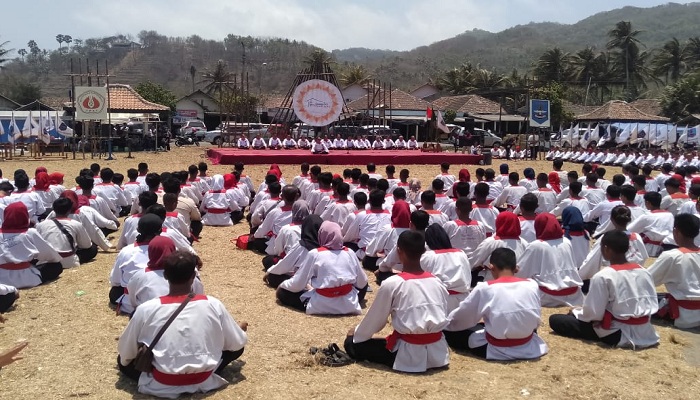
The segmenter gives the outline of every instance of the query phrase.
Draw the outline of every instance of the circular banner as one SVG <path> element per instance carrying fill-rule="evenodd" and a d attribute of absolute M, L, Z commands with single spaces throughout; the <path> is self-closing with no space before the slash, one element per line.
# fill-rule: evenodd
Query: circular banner
<path fill-rule="evenodd" d="M 298 118 L 305 123 L 311 126 L 325 126 L 337 120 L 341 113 L 343 105 L 343 99 L 340 90 L 334 85 L 326 81 L 313 79 L 302 83 L 295 89 L 293 100 L 293 108 Z"/>

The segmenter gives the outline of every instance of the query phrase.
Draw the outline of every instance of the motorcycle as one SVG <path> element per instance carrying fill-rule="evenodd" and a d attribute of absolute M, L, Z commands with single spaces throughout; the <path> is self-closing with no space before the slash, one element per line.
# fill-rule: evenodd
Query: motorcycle
<path fill-rule="evenodd" d="M 200 143 L 194 131 L 184 135 L 180 135 L 176 137 L 175 142 L 175 146 L 180 147 L 186 145 L 191 145 L 193 144 L 200 147 Z"/>

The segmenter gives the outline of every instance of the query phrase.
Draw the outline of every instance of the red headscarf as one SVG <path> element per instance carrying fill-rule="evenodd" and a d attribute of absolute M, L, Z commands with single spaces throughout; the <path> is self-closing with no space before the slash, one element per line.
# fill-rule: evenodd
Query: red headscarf
<path fill-rule="evenodd" d="M 164 259 L 172 253 L 176 251 L 175 243 L 169 237 L 161 236 L 157 236 L 151 240 L 148 245 L 148 258 L 149 256 L 148 267 L 152 270 L 160 270 L 164 268 Z"/>
<path fill-rule="evenodd" d="M 4 219 L 0 231 L 3 233 L 23 233 L 27 231 L 30 225 L 28 210 L 25 204 L 19 201 L 7 206 L 4 211 Z"/>
<path fill-rule="evenodd" d="M 75 213 L 78 209 L 80 207 L 79 202 L 79 200 L 77 194 L 72 190 L 66 190 L 59 196 L 62 198 L 67 198 L 71 200 L 72 204 L 71 213 Z"/>
<path fill-rule="evenodd" d="M 408 203 L 403 200 L 399 200 L 395 202 L 392 208 L 392 213 L 391 220 L 393 228 L 409 228 L 410 222 L 410 207 Z"/>
<path fill-rule="evenodd" d="M 691 181 L 691 185 L 695 185 L 700 184 L 700 177 L 694 177 Z"/>
<path fill-rule="evenodd" d="M 227 190 L 236 187 L 237 183 L 237 181 L 234 174 L 226 174 L 223 176 L 224 180 L 224 189 Z"/>
<path fill-rule="evenodd" d="M 34 190 L 39 191 L 45 191 L 49 190 L 49 186 L 50 182 L 49 179 L 49 175 L 45 172 L 39 172 L 36 174 Z"/>
<path fill-rule="evenodd" d="M 280 180 L 282 176 L 282 172 L 278 165 L 276 164 L 272 164 L 270 167 L 269 172 L 268 170 L 267 175 L 274 175 Z"/>
<path fill-rule="evenodd" d="M 50 174 L 49 175 L 49 181 L 50 185 L 60 185 L 64 178 L 64 174 L 59 172 L 55 172 Z"/>
<path fill-rule="evenodd" d="M 459 182 L 470 182 L 470 175 L 469 171 L 465 168 L 466 169 L 462 169 L 459 171 L 458 178 Z"/>
<path fill-rule="evenodd" d="M 545 241 L 559 239 L 563 237 L 562 227 L 553 214 L 547 213 L 539 213 L 535 219 L 534 224 L 537 239 Z"/>
<path fill-rule="evenodd" d="M 549 183 L 551 187 L 557 194 L 561 193 L 560 177 L 558 173 L 554 171 L 553 171 L 549 173 L 548 178 Z"/>
<path fill-rule="evenodd" d="M 675 174 L 671 177 L 674 178 L 678 181 L 680 185 L 679 190 L 680 192 L 685 193 L 687 192 L 686 187 L 686 182 L 684 177 L 679 174 Z"/>
<path fill-rule="evenodd" d="M 35 171 L 35 178 L 39 173 L 43 172 L 44 173 L 48 173 L 47 168 L 40 166 L 41 167 L 37 167 Z"/>
<path fill-rule="evenodd" d="M 504 239 L 516 239 L 520 238 L 521 233 L 521 229 L 520 222 L 518 216 L 511 212 L 501 212 L 496 219 L 496 233 L 495 240 Z"/>

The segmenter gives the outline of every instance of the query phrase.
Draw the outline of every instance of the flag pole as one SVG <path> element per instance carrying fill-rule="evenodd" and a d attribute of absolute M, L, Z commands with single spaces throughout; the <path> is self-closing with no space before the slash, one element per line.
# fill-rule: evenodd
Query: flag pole
<path fill-rule="evenodd" d="M 112 133 L 112 127 L 110 105 L 110 92 L 109 77 L 108 62 L 105 58 L 105 77 L 106 81 L 107 103 L 108 125 L 108 156 L 106 160 L 114 160 L 113 154 L 112 152 L 113 148 Z"/>

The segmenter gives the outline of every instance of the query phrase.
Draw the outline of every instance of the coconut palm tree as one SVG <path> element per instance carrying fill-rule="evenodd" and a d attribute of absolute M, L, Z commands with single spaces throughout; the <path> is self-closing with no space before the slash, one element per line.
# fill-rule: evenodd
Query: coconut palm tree
<path fill-rule="evenodd" d="M 630 79 L 634 72 L 631 68 L 637 64 L 636 59 L 639 54 L 639 47 L 641 43 L 638 37 L 642 31 L 633 29 L 631 22 L 627 21 L 619 21 L 613 29 L 608 32 L 610 40 L 607 44 L 608 50 L 618 49 L 618 69 L 623 71 L 625 78 L 625 89 L 630 91 Z"/>
<path fill-rule="evenodd" d="M 657 76 L 665 76 L 667 85 L 670 81 L 675 83 L 680 77 L 686 66 L 683 47 L 680 43 L 678 39 L 674 37 L 674 38 L 664 44 L 664 46 L 657 52 L 652 61 L 653 73 Z"/>
<path fill-rule="evenodd" d="M 325 50 L 318 49 L 313 52 L 304 58 L 303 62 L 307 65 L 310 70 L 309 73 L 324 73 L 324 67 L 332 62 L 332 58 Z"/>
<path fill-rule="evenodd" d="M 568 80 L 570 73 L 570 54 L 561 50 L 560 48 L 556 47 L 545 51 L 539 58 L 535 64 L 534 73 L 539 80 L 547 82 L 562 82 Z"/>
<path fill-rule="evenodd" d="M 697 36 L 689 39 L 683 50 L 683 57 L 689 67 L 696 67 L 700 66 L 700 37 Z"/>
<path fill-rule="evenodd" d="M 454 95 L 459 95 L 472 92 L 476 89 L 473 82 L 475 68 L 471 63 L 467 62 L 462 64 L 461 66 L 448 71 L 441 76 L 438 80 L 438 87 Z"/>
<path fill-rule="evenodd" d="M 236 75 L 228 70 L 228 66 L 223 60 L 219 60 L 212 70 L 207 70 L 202 75 L 202 79 L 199 83 L 204 85 L 204 91 L 208 94 L 218 94 L 219 106 L 220 122 L 223 123 L 224 94 L 231 89 Z"/>
<path fill-rule="evenodd" d="M 346 86 L 354 84 L 359 84 L 361 85 L 367 82 L 371 77 L 371 76 L 364 66 L 360 65 L 352 65 L 350 69 L 345 73 L 341 77 L 341 83 Z"/>
<path fill-rule="evenodd" d="M 579 51 L 571 57 L 572 71 L 572 76 L 573 80 L 582 85 L 587 85 L 592 81 L 596 74 L 598 65 L 596 58 L 597 56 L 593 48 L 589 46 Z"/>
<path fill-rule="evenodd" d="M 12 49 L 8 49 L 5 47 L 9 44 L 9 40 L 4 42 L 0 43 L 0 69 L 3 69 L 2 64 L 10 60 L 8 57 L 11 51 L 13 51 Z"/>

